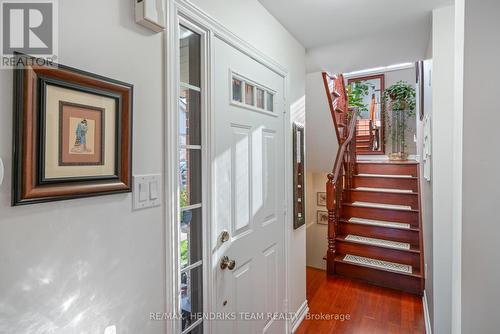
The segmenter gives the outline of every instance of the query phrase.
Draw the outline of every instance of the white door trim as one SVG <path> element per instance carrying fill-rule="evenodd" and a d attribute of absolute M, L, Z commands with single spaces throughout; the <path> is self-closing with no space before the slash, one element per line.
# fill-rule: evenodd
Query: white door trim
<path fill-rule="evenodd" d="M 165 190 L 165 236 L 167 257 L 166 262 L 166 312 L 172 314 L 177 312 L 174 305 L 178 305 L 179 263 L 179 246 L 175 224 L 178 218 L 178 187 L 177 183 L 178 149 L 177 142 L 178 134 L 177 109 L 178 79 L 179 75 L 176 59 L 178 59 L 178 24 L 180 20 L 184 23 L 189 22 L 206 33 L 205 53 L 207 66 L 202 70 L 202 75 L 205 79 L 205 100 L 203 104 L 207 107 L 204 111 L 205 130 L 204 157 L 210 159 L 214 145 L 211 127 L 214 119 L 213 78 L 212 71 L 214 62 L 213 51 L 213 39 L 217 37 L 251 58 L 273 71 L 284 79 L 284 113 L 283 117 L 285 164 L 286 168 L 284 185 L 287 196 L 284 206 L 285 218 L 285 240 L 284 244 L 285 268 L 285 298 L 283 308 L 283 312 L 295 311 L 289 309 L 288 301 L 290 295 L 288 277 L 290 265 L 289 250 L 293 215 L 290 212 L 292 200 L 291 192 L 293 187 L 286 182 L 291 179 L 291 137 L 291 125 L 289 97 L 290 84 L 289 79 L 289 71 L 284 67 L 236 35 L 202 10 L 187 0 L 166 0 L 168 13 L 167 18 L 168 27 L 165 36 L 165 81 L 166 85 L 165 116 Z M 212 194 L 209 182 L 204 182 L 203 195 L 203 204 L 205 208 L 204 219 L 205 226 L 204 235 L 204 312 L 212 313 L 215 299 L 212 289 L 213 278 L 212 273 L 211 252 L 213 248 L 211 243 L 212 225 L 212 204 L 206 194 Z M 166 333 L 180 333 L 180 321 L 171 321 L 166 324 Z M 205 181 L 211 180 L 213 176 L 209 166 L 205 166 L 203 176 Z M 204 330 L 206 334 L 214 334 L 210 322 L 205 322 Z M 286 332 L 290 334 L 292 327 L 291 320 L 286 325 Z"/>

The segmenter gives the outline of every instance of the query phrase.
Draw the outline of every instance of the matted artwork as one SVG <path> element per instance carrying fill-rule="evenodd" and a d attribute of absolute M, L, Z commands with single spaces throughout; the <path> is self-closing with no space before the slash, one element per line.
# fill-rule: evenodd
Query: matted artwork
<path fill-rule="evenodd" d="M 327 197 L 326 192 L 318 192 L 317 195 L 317 205 L 320 206 L 326 206 L 327 204 Z"/>
<path fill-rule="evenodd" d="M 326 211 L 317 211 L 317 222 L 318 224 L 327 225 L 328 223 L 328 212 Z"/>
<path fill-rule="evenodd" d="M 132 85 L 79 70 L 62 65 L 48 66 L 29 56 L 17 54 L 15 74 L 14 105 L 13 186 L 12 206 L 131 191 L 132 106 L 133 92 Z"/>
<path fill-rule="evenodd" d="M 59 166 L 81 165 L 104 165 L 105 144 L 104 130 L 105 109 L 99 107 L 68 102 L 66 101 L 59 101 Z"/>

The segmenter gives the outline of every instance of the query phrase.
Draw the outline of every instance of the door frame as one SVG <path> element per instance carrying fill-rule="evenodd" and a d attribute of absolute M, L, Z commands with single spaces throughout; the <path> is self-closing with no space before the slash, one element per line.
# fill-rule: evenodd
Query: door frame
<path fill-rule="evenodd" d="M 165 217 L 166 269 L 166 303 L 165 307 L 167 314 L 176 314 L 179 301 L 178 287 L 180 282 L 180 260 L 177 222 L 179 215 L 178 194 L 179 190 L 178 177 L 178 115 L 179 67 L 177 64 L 178 54 L 178 28 L 179 22 L 202 35 L 202 107 L 202 163 L 204 167 L 202 172 L 203 188 L 202 202 L 203 208 L 203 312 L 209 314 L 215 311 L 215 298 L 212 256 L 213 223 L 212 182 L 214 176 L 211 168 L 215 143 L 212 128 L 214 121 L 214 78 L 213 74 L 214 62 L 214 39 L 219 38 L 244 54 L 276 73 L 284 79 L 283 96 L 283 150 L 285 157 L 284 189 L 286 198 L 283 204 L 284 216 L 284 229 L 285 296 L 282 313 L 294 312 L 297 310 L 289 310 L 289 272 L 291 259 L 288 255 L 290 247 L 290 241 L 293 231 L 293 214 L 289 211 L 292 207 L 292 185 L 286 180 L 291 180 L 292 170 L 291 136 L 292 130 L 289 99 L 290 83 L 289 71 L 284 67 L 236 35 L 188 0 L 167 0 L 167 30 L 164 34 L 164 70 L 166 89 L 165 95 L 164 138 L 165 155 L 164 160 Z M 181 320 L 166 322 L 166 333 L 180 333 Z M 204 334 L 215 334 L 210 321 L 204 321 Z M 287 320 L 286 325 L 286 334 L 292 331 L 292 320 Z"/>

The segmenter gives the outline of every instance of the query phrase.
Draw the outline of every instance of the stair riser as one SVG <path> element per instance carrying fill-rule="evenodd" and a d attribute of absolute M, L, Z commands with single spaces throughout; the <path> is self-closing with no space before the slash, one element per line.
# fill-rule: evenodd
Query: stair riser
<path fill-rule="evenodd" d="M 418 165 L 414 164 L 409 165 L 399 164 L 384 164 L 376 163 L 372 164 L 364 163 L 358 163 L 357 166 L 358 173 L 363 174 L 371 174 L 394 175 L 410 175 L 416 178 L 417 174 L 417 169 Z"/>
<path fill-rule="evenodd" d="M 386 204 L 403 205 L 409 206 L 413 209 L 418 210 L 418 196 L 415 194 L 397 194 L 384 192 L 366 191 L 361 191 L 351 190 L 351 202 L 358 201 L 365 202 Z"/>
<path fill-rule="evenodd" d="M 396 222 L 409 223 L 410 225 L 418 228 L 418 212 L 398 210 L 385 209 L 373 208 L 361 207 L 343 206 L 342 213 L 342 217 L 348 219 L 354 217 L 377 220 L 389 221 Z"/>
<path fill-rule="evenodd" d="M 419 254 L 417 253 L 389 248 L 375 246 L 358 243 L 336 240 L 336 252 L 343 254 L 359 255 L 359 256 L 387 261 L 397 263 L 410 265 L 414 268 L 418 268 L 420 264 Z"/>
<path fill-rule="evenodd" d="M 350 223 L 340 222 L 340 234 L 345 235 L 349 234 L 363 236 L 380 239 L 404 242 L 412 244 L 418 244 L 419 240 L 419 236 L 417 231 L 406 229 L 400 229 L 385 227 L 369 225 Z"/>
<path fill-rule="evenodd" d="M 377 270 L 345 263 L 337 262 L 335 265 L 335 270 L 337 275 L 358 279 L 379 286 L 391 288 L 415 294 L 420 295 L 422 294 L 420 287 L 420 278 L 415 277 Z"/>
<path fill-rule="evenodd" d="M 392 178 L 376 177 L 372 177 L 356 176 L 353 178 L 354 188 L 360 187 L 383 188 L 398 189 L 411 190 L 417 192 L 418 190 L 417 179 Z"/>

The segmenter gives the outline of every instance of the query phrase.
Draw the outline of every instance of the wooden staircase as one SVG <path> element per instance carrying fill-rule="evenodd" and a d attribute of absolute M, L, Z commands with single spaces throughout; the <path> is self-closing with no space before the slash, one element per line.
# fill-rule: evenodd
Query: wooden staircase
<path fill-rule="evenodd" d="M 336 245 L 334 274 L 363 280 L 373 284 L 392 288 L 421 295 L 424 289 L 422 240 L 419 207 L 418 164 L 414 162 L 364 162 L 357 161 L 351 190 L 350 201 L 342 204 L 338 225 L 338 232 L 335 238 Z"/>
<path fill-rule="evenodd" d="M 331 112 L 340 146 L 337 152 L 334 165 L 326 184 L 328 219 L 328 249 L 325 258 L 327 262 L 327 271 L 329 275 L 350 277 L 373 284 L 422 295 L 424 287 L 424 267 L 422 231 L 419 190 L 419 166 L 417 162 L 357 161 L 357 154 L 370 148 L 372 143 L 371 125 L 362 120 L 358 120 L 355 112 L 347 113 L 339 107 L 347 108 L 344 80 L 340 75 L 330 76 L 324 72 L 323 77 Z"/>

